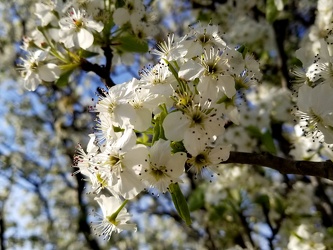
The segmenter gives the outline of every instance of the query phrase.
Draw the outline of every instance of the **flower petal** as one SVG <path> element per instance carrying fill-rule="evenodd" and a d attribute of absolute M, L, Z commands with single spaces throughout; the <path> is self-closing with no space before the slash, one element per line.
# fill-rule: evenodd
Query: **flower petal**
<path fill-rule="evenodd" d="M 82 27 L 78 33 L 77 32 L 78 43 L 81 48 L 86 49 L 90 47 L 93 43 L 94 39 L 93 35 L 87 30 L 83 28 Z"/>

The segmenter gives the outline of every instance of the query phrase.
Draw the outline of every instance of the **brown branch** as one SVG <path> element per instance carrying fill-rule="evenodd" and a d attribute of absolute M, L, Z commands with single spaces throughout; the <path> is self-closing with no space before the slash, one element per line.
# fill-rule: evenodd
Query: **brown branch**
<path fill-rule="evenodd" d="M 0 210 L 0 250 L 5 250 L 5 226 L 4 211 L 4 207 L 3 204 Z"/>
<path fill-rule="evenodd" d="M 101 48 L 104 52 L 104 55 L 106 59 L 106 65 L 104 66 L 102 65 L 94 64 L 83 58 L 81 58 L 81 69 L 87 72 L 93 72 L 99 76 L 103 81 L 106 87 L 110 88 L 115 85 L 115 84 L 111 78 L 110 75 L 111 68 L 113 55 L 112 50 L 110 46 L 105 46 Z"/>
<path fill-rule="evenodd" d="M 83 58 L 81 58 L 81 63 L 80 65 L 82 70 L 88 72 L 93 72 L 99 76 L 103 81 L 106 87 L 109 88 L 115 85 L 110 76 L 110 71 L 107 67 L 96 64 L 94 64 Z"/>
<path fill-rule="evenodd" d="M 243 227 L 245 231 L 245 233 L 248 239 L 252 246 L 253 247 L 255 247 L 256 246 L 254 242 L 251 234 L 252 232 L 252 230 L 248 222 L 246 217 L 243 213 L 243 211 L 238 211 L 238 214 L 241 224 Z"/>
<path fill-rule="evenodd" d="M 81 173 L 75 175 L 77 182 L 77 194 L 78 204 L 80 209 L 79 211 L 80 213 L 78 219 L 79 228 L 78 229 L 84 236 L 88 245 L 89 245 L 90 249 L 98 250 L 101 249 L 98 242 L 94 237 L 92 234 L 90 226 L 88 222 L 87 221 L 88 216 L 86 204 L 84 202 L 84 198 L 83 198 L 85 183 L 82 179 L 83 177 Z"/>
<path fill-rule="evenodd" d="M 276 170 L 283 174 L 291 174 L 313 176 L 324 178 L 331 180 L 333 180 L 333 162 L 331 161 L 318 162 L 304 161 L 296 161 L 291 159 L 287 159 L 275 156 L 268 153 L 254 153 L 234 152 L 230 152 L 230 156 L 228 160 L 221 164 L 231 163 L 248 164 L 253 165 L 257 165 L 271 168 Z"/>

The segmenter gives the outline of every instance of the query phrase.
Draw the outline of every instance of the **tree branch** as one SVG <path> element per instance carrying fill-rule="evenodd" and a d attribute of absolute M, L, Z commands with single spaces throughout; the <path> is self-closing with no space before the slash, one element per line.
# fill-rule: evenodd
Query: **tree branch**
<path fill-rule="evenodd" d="M 112 50 L 110 46 L 105 46 L 101 48 L 104 52 L 104 55 L 106 59 L 106 64 L 107 65 L 103 66 L 96 64 L 94 64 L 83 58 L 81 58 L 81 69 L 87 72 L 93 72 L 99 76 L 101 78 L 102 78 L 104 83 L 107 88 L 110 88 L 116 84 L 113 81 L 110 76 L 110 72 L 112 64 L 112 60 L 113 56 Z"/>
<path fill-rule="evenodd" d="M 103 79 L 103 82 L 107 88 L 109 88 L 115 85 L 110 76 L 110 71 L 107 67 L 98 65 L 99 64 L 94 64 L 83 58 L 81 59 L 81 63 L 80 65 L 82 70 L 88 72 L 93 72 Z"/>
<path fill-rule="evenodd" d="M 290 174 L 303 175 L 314 176 L 328 179 L 333 181 L 333 162 L 331 161 L 318 162 L 304 161 L 296 161 L 291 159 L 287 159 L 275 156 L 268 153 L 254 153 L 234 152 L 232 151 L 228 160 L 221 163 L 223 164 L 232 163 L 258 165 L 268 167 L 276 170 L 283 174 Z"/>
<path fill-rule="evenodd" d="M 5 222 L 4 215 L 5 217 L 4 212 L 4 206 L 2 205 L 0 209 L 0 250 L 5 250 Z"/>
<path fill-rule="evenodd" d="M 87 243 L 91 249 L 97 250 L 101 249 L 99 245 L 97 240 L 93 237 L 89 223 L 87 221 L 88 216 L 87 209 L 86 205 L 84 204 L 83 197 L 85 182 L 81 179 L 83 178 L 82 174 L 79 173 L 75 175 L 77 182 L 78 186 L 77 187 L 77 193 L 78 205 L 80 209 L 80 214 L 78 218 L 78 222 L 79 226 L 78 230 L 83 234 L 85 238 Z"/>

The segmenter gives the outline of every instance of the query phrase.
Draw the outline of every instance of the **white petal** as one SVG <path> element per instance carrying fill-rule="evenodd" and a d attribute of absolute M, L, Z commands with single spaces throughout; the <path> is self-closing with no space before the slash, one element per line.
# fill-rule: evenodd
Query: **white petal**
<path fill-rule="evenodd" d="M 92 152 L 96 152 L 98 148 L 95 144 L 96 136 L 95 134 L 89 134 L 90 139 L 88 144 L 87 147 L 87 151 L 88 153 Z"/>
<path fill-rule="evenodd" d="M 75 46 L 74 41 L 75 37 L 73 32 L 65 32 L 61 30 L 59 32 L 60 39 L 59 41 L 63 43 L 66 48 L 71 48 Z"/>
<path fill-rule="evenodd" d="M 121 205 L 121 201 L 115 197 L 107 197 L 104 195 L 99 196 L 101 197 L 95 197 L 95 199 L 101 207 L 104 217 L 112 215 Z"/>
<path fill-rule="evenodd" d="M 297 103 L 297 107 L 298 106 L 300 110 L 305 112 L 309 110 L 310 106 L 311 104 L 312 106 L 312 97 L 311 99 L 312 93 L 312 88 L 307 85 L 304 85 L 299 88 Z"/>
<path fill-rule="evenodd" d="M 181 78 L 182 78 L 186 80 L 193 80 L 201 75 L 204 69 L 204 67 L 198 63 L 192 60 L 189 60 L 183 65 L 181 67 L 178 74 L 180 79 Z"/>
<path fill-rule="evenodd" d="M 63 18 L 59 20 L 59 25 L 61 29 L 62 30 L 66 31 L 74 29 L 73 28 L 73 20 L 71 18 L 67 17 Z"/>
<path fill-rule="evenodd" d="M 123 8 L 117 8 L 114 12 L 113 17 L 113 21 L 114 21 L 116 25 L 121 26 L 130 20 L 130 15 L 127 9 Z"/>
<path fill-rule="evenodd" d="M 129 166 L 133 169 L 135 173 L 139 173 L 140 172 L 142 167 L 147 167 L 149 163 L 148 162 L 148 151 L 147 147 L 141 144 L 137 145 L 133 148 L 133 149 L 126 153 L 123 163 L 125 166 Z"/>
<path fill-rule="evenodd" d="M 317 86 L 313 89 L 314 93 L 313 100 L 313 108 L 315 112 L 318 112 L 318 114 L 322 114 L 332 110 L 333 104 L 333 89 L 328 82 Z"/>
<path fill-rule="evenodd" d="M 183 142 L 184 146 L 186 149 L 187 150 L 192 147 L 193 149 L 193 144 L 196 144 L 196 146 L 194 146 L 199 148 L 204 146 L 209 140 L 209 135 L 207 135 L 207 131 L 203 129 L 202 130 L 199 126 L 195 126 L 197 127 L 187 129 L 184 134 L 184 140 Z"/>
<path fill-rule="evenodd" d="M 43 81 L 50 82 L 52 82 L 58 79 L 60 75 L 61 72 L 59 68 L 56 64 L 50 63 L 43 65 L 38 68 L 38 73 L 40 77 Z"/>
<path fill-rule="evenodd" d="M 222 75 L 223 76 L 219 76 L 218 80 L 218 84 L 219 88 L 222 88 L 226 95 L 230 98 L 232 98 L 236 93 L 234 78 L 230 76 Z"/>
<path fill-rule="evenodd" d="M 212 149 L 209 155 L 209 157 L 210 161 L 214 164 L 217 164 L 228 159 L 230 154 L 230 150 L 231 146 L 229 145 L 220 145 L 222 146 L 217 145 L 216 147 Z"/>
<path fill-rule="evenodd" d="M 152 112 L 147 109 L 143 108 L 136 110 L 136 116 L 133 126 L 134 124 L 134 129 L 138 131 L 144 131 L 148 129 L 150 127 L 151 123 L 152 116 Z"/>
<path fill-rule="evenodd" d="M 32 91 L 36 90 L 37 86 L 41 83 L 41 81 L 38 75 L 33 73 L 34 74 L 31 74 L 29 78 L 25 78 L 24 85 L 27 90 Z"/>
<path fill-rule="evenodd" d="M 204 150 L 206 146 L 204 143 L 187 143 L 187 145 L 185 147 L 188 152 L 189 153 L 193 156 L 195 156 L 204 151 Z"/>
<path fill-rule="evenodd" d="M 165 165 L 171 156 L 171 154 L 170 141 L 162 140 L 164 139 L 159 139 L 158 141 L 154 143 L 154 144 L 150 149 L 149 153 L 150 157 L 150 161 L 154 164 L 159 165 Z"/>
<path fill-rule="evenodd" d="M 163 124 L 163 126 L 166 138 L 173 141 L 180 141 L 184 138 L 184 134 L 186 130 L 189 126 L 190 122 L 186 116 L 182 114 L 183 113 L 179 111 L 168 114 L 165 118 Z"/>
<path fill-rule="evenodd" d="M 119 125 L 123 128 L 127 126 L 125 125 L 133 124 L 135 123 L 136 115 L 134 108 L 129 104 L 128 103 L 125 103 L 117 105 L 114 111 L 115 122 L 119 123 Z"/>
<path fill-rule="evenodd" d="M 78 33 L 77 32 L 78 43 L 81 48 L 86 49 L 90 47 L 93 43 L 94 39 L 93 35 L 87 30 L 83 28 L 82 27 Z"/>
<path fill-rule="evenodd" d="M 170 159 L 167 164 L 167 170 L 172 169 L 172 171 L 168 171 L 168 174 L 173 177 L 175 178 L 178 177 L 183 174 L 184 170 L 184 166 L 187 159 L 186 153 L 182 152 L 178 152 L 176 153 L 170 157 Z"/>
<path fill-rule="evenodd" d="M 125 152 L 131 150 L 136 143 L 136 136 L 133 130 L 132 129 L 128 129 L 124 132 L 123 136 L 116 141 L 115 146 L 118 149 Z"/>
<path fill-rule="evenodd" d="M 85 24 L 88 28 L 96 30 L 97 32 L 101 32 L 103 30 L 104 26 L 101 22 L 97 22 L 92 20 L 86 20 Z"/>
<path fill-rule="evenodd" d="M 213 79 L 209 76 L 202 76 L 198 85 L 197 84 L 197 89 L 200 94 L 202 95 L 203 99 L 208 99 L 208 98 L 214 101 L 217 99 L 218 95 L 219 91 L 218 93 L 217 81 Z"/>
<path fill-rule="evenodd" d="M 126 168 L 125 168 L 123 172 L 120 174 L 120 178 L 117 183 L 114 187 L 114 190 L 117 192 L 126 199 L 132 199 L 140 193 L 144 188 L 145 187 L 139 178 L 137 174 L 135 174 L 133 170 Z"/>
<path fill-rule="evenodd" d="M 324 141 L 328 144 L 333 144 L 333 127 L 328 127 L 330 126 L 325 127 L 321 125 L 323 124 L 317 124 L 319 130 L 323 133 L 324 137 Z"/>

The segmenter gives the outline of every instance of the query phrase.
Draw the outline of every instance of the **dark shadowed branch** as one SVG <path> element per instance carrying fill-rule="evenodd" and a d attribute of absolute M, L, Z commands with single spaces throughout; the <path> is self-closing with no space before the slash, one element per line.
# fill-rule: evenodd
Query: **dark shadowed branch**
<path fill-rule="evenodd" d="M 81 65 L 80 65 L 82 70 L 88 72 L 93 72 L 99 76 L 103 81 L 103 82 L 107 88 L 109 88 L 115 85 L 115 84 L 111 78 L 110 75 L 111 68 L 113 55 L 112 50 L 110 46 L 104 46 L 106 47 L 102 47 L 106 60 L 106 65 L 100 65 L 92 63 L 87 60 L 83 58 L 81 58 Z"/>
<path fill-rule="evenodd" d="M 230 152 L 230 156 L 228 160 L 221 164 L 230 163 L 235 163 L 244 164 L 257 165 L 271 168 L 276 170 L 283 174 L 292 174 L 301 175 L 314 176 L 328 179 L 333 181 L 333 162 L 331 161 L 318 162 L 304 161 L 297 161 L 276 156 L 272 155 L 268 153 L 254 153 L 234 152 Z"/>

